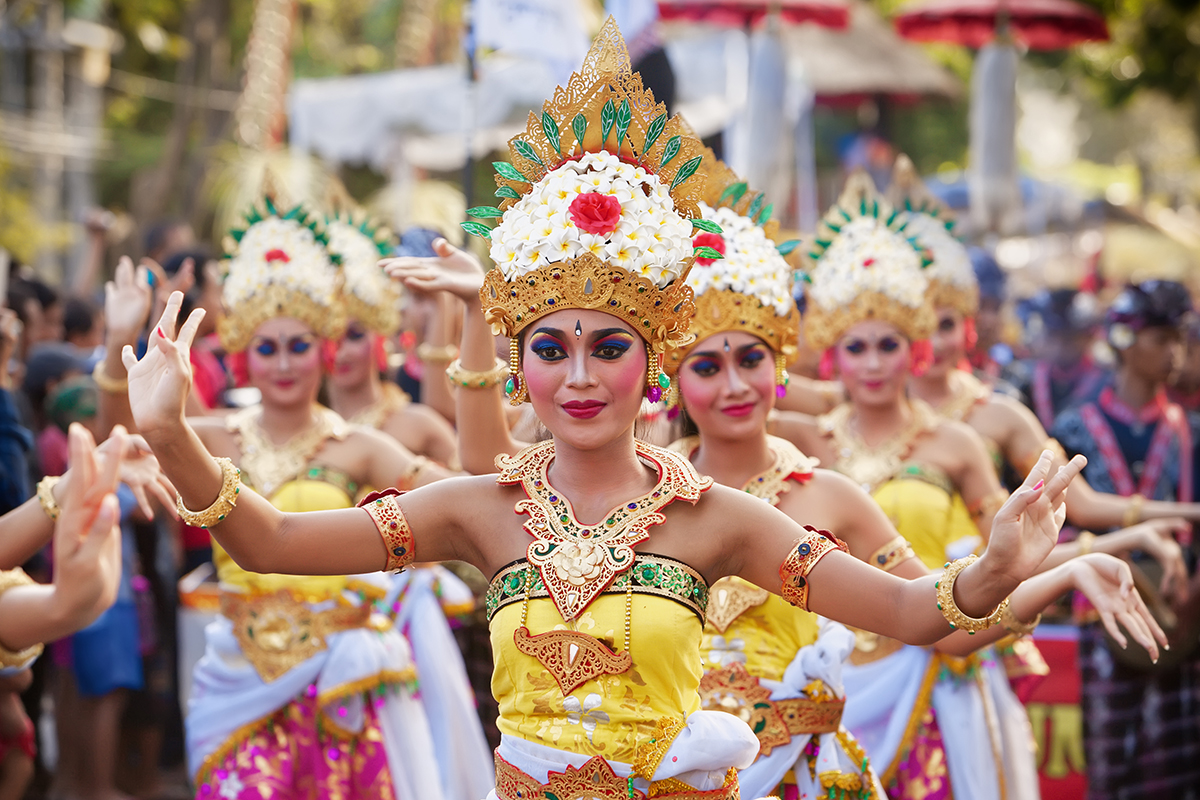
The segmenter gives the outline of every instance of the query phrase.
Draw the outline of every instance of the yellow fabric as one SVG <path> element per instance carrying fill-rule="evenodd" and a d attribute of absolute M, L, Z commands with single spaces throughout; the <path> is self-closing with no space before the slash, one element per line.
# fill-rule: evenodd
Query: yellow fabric
<path fill-rule="evenodd" d="M 578 687 L 567 701 L 553 677 L 538 660 L 517 650 L 512 638 L 521 621 L 522 602 L 505 606 L 492 617 L 490 628 L 495 664 L 491 689 L 499 705 L 499 730 L 503 734 L 576 753 L 603 756 L 610 760 L 634 764 L 637 749 L 648 745 L 659 717 L 682 718 L 700 708 L 698 689 L 701 673 L 699 650 L 702 628 L 696 615 L 679 603 L 658 596 L 633 594 L 630 650 L 634 666 L 624 674 L 603 676 Z M 624 637 L 626 598 L 624 594 L 605 594 L 595 599 L 579 619 L 576 630 L 600 639 L 619 651 Z M 529 600 L 527 626 L 532 635 L 567 628 L 551 599 Z"/>
<path fill-rule="evenodd" d="M 219 579 L 223 585 L 235 591 L 270 594 L 288 588 L 300 599 L 310 602 L 316 602 L 338 596 L 347 585 L 346 576 L 299 576 L 251 573 L 238 566 L 221 546 L 213 540 L 213 558 Z M 270 500 L 277 509 L 286 512 L 301 512 L 347 508 L 353 505 L 350 497 L 340 488 L 322 480 L 299 479 L 283 484 Z"/>
<path fill-rule="evenodd" d="M 819 634 L 817 615 L 794 607 L 775 594 L 770 594 L 764 603 L 743 612 L 721 633 L 710 623 L 705 626 L 701 649 L 703 665 L 706 670 L 718 669 L 735 661 L 742 661 L 750 673 L 756 677 L 781 682 L 785 670 L 800 649 L 815 642 Z M 731 580 L 750 586 L 754 585 L 739 578 Z"/>
<path fill-rule="evenodd" d="M 921 472 L 903 473 L 879 487 L 873 496 L 901 535 L 907 539 L 922 562 L 931 569 L 940 569 L 947 560 L 947 546 L 966 537 L 979 536 L 979 531 L 959 494 L 946 488 L 949 483 L 940 476 Z"/>

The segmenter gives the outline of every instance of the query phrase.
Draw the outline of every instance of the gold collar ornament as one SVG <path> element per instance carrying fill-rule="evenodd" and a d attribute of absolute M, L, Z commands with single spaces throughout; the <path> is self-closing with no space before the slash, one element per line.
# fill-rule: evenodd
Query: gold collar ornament
<path fill-rule="evenodd" d="M 926 254 L 909 238 L 899 212 L 878 194 L 869 176 L 862 170 L 852 173 L 839 200 L 820 222 L 812 250 L 809 254 L 812 264 L 808 270 L 807 304 L 803 322 L 806 342 L 820 352 L 832 347 L 853 324 L 866 320 L 879 319 L 895 326 L 912 341 L 928 339 L 936 325 L 935 315 L 927 297 Z"/>
<path fill-rule="evenodd" d="M 500 219 L 495 229 L 480 222 L 462 223 L 467 232 L 490 239 L 490 254 L 497 267 L 488 273 L 480 293 L 484 312 L 495 333 L 514 338 L 536 319 L 565 308 L 601 310 L 623 319 L 643 337 L 649 349 L 649 396 L 655 400 L 669 383 L 660 376 L 662 353 L 690 341 L 687 331 L 694 309 L 691 291 L 684 280 L 693 262 L 692 219 L 700 216 L 702 146 L 678 118 L 671 118 L 631 69 L 629 55 L 614 19 L 608 18 L 579 71 L 544 104 L 540 115 L 530 113 L 526 131 L 509 141 L 511 162 L 496 162 L 499 205 L 472 208 L 467 212 L 478 219 Z M 519 345 L 513 345 L 512 376 L 506 388 L 512 402 L 519 403 L 526 393 L 519 367 Z"/>
<path fill-rule="evenodd" d="M 915 239 L 916 243 L 928 253 L 931 260 L 926 274 L 929 279 L 928 294 L 932 308 L 951 307 L 967 318 L 977 315 L 979 304 L 979 286 L 967 249 L 954 235 L 955 220 L 949 208 L 929 191 L 918 175 L 911 159 L 902 153 L 896 161 L 887 197 L 895 208 L 900 209 L 905 233 Z"/>
<path fill-rule="evenodd" d="M 765 194 L 750 190 L 747 184 L 709 149 L 700 167 L 705 179 L 701 205 L 703 219 L 694 223 L 699 231 L 693 240 L 699 255 L 701 247 L 724 256 L 719 259 L 698 255 L 686 281 L 695 294 L 696 313 L 690 328 L 697 341 L 725 331 L 743 331 L 762 339 L 776 355 L 778 396 L 785 395 L 788 375 L 785 367 L 797 357 L 801 317 L 791 294 L 792 269 L 783 258 L 797 246 L 798 239 L 776 244 L 779 223 L 771 218 L 773 207 L 765 204 Z M 663 366 L 669 377 L 676 375 L 689 351 L 685 348 L 669 349 Z"/>
<path fill-rule="evenodd" d="M 246 348 L 259 325 L 276 317 L 290 317 L 302 321 L 323 339 L 339 339 L 345 327 L 345 315 L 339 295 L 341 278 L 336 260 L 327 249 L 328 239 L 323 221 L 304 206 L 283 207 L 270 193 L 246 213 L 243 227 L 232 230 L 225 238 L 226 257 L 222 263 L 222 298 L 226 313 L 217 326 L 221 345 L 229 352 L 240 352 Z"/>

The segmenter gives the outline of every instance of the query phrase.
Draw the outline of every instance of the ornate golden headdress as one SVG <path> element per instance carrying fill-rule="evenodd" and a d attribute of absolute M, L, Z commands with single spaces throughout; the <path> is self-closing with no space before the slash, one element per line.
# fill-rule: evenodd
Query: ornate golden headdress
<path fill-rule="evenodd" d="M 328 250 L 339 258 L 342 270 L 342 299 L 348 319 L 356 319 L 377 334 L 389 336 L 399 330 L 401 323 L 400 305 L 403 294 L 401 283 L 390 279 L 379 266 L 380 259 L 392 255 L 393 237 L 390 230 L 375 223 L 363 209 L 357 208 L 343 189 L 334 197 L 327 220 Z"/>
<path fill-rule="evenodd" d="M 223 347 L 230 352 L 244 351 L 257 327 L 267 320 L 281 316 L 296 318 L 308 325 L 322 338 L 335 339 L 341 337 L 345 324 L 345 316 L 340 297 L 340 277 L 336 258 L 327 250 L 328 240 L 323 220 L 301 204 L 285 209 L 269 192 L 245 214 L 243 226 L 232 230 L 225 238 L 226 257 L 222 263 L 222 297 L 226 313 L 218 325 L 218 333 Z"/>
<path fill-rule="evenodd" d="M 905 225 L 905 233 L 916 240 L 917 244 L 928 252 L 931 262 L 926 272 L 930 282 L 929 291 L 930 303 L 934 308 L 953 307 L 966 317 L 974 317 L 978 310 L 979 300 L 979 286 L 967 248 L 953 234 L 955 221 L 951 210 L 930 192 L 918 175 L 911 159 L 902 153 L 896 160 L 888 198 L 895 207 L 901 210 L 901 218 Z"/>
<path fill-rule="evenodd" d="M 834 345 L 850 326 L 865 319 L 879 319 L 893 324 L 913 341 L 929 338 L 937 322 L 927 296 L 926 256 L 908 236 L 899 212 L 878 194 L 869 176 L 861 169 L 850 176 L 838 202 L 819 223 L 813 251 L 808 254 L 814 262 L 808 271 L 807 303 L 803 321 L 806 340 L 813 349 L 824 350 Z"/>
<path fill-rule="evenodd" d="M 650 395 L 653 399 L 667 381 L 660 371 L 664 350 L 690 341 L 687 331 L 694 309 L 692 293 L 683 280 L 693 262 L 692 218 L 697 217 L 703 179 L 698 176 L 703 147 L 643 86 L 640 76 L 632 72 L 628 53 L 614 19 L 608 19 L 594 42 L 580 70 L 544 104 L 541 115 L 530 113 L 526 131 L 510 140 L 511 163 L 496 162 L 499 207 L 476 207 L 467 212 L 478 219 L 501 218 L 494 230 L 479 222 L 462 223 L 467 232 L 491 238 L 490 255 L 498 267 L 487 274 L 481 296 L 486 317 L 496 333 L 515 338 L 509 354 L 514 378 L 507 389 L 514 404 L 524 399 L 524 387 L 519 378 L 518 332 L 544 315 L 565 308 L 604 310 L 625 320 L 645 338 L 650 354 Z"/>
<path fill-rule="evenodd" d="M 784 258 L 799 242 L 791 241 L 776 245 L 778 222 L 770 219 L 772 206 L 764 204 L 766 195 L 749 190 L 748 185 L 709 149 L 700 168 L 706 179 L 701 208 L 704 220 L 694 223 L 702 231 L 694 237 L 694 245 L 714 249 L 725 256 L 719 260 L 698 256 L 686 281 L 695 294 L 696 312 L 691 329 L 698 340 L 724 331 L 741 330 L 763 339 L 776 354 L 777 384 L 782 388 L 787 382 L 786 365 L 797 356 L 800 315 L 791 294 L 792 271 Z M 670 376 L 676 374 L 688 351 L 684 348 L 673 348 L 667 352 L 664 369 Z"/>

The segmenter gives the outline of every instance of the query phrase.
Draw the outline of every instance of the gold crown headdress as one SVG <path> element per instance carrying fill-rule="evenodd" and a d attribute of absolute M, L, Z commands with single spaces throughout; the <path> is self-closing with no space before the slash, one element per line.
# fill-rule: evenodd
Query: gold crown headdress
<path fill-rule="evenodd" d="M 928 252 L 931 262 L 926 273 L 930 283 L 928 291 L 930 303 L 935 309 L 948 306 L 958 310 L 964 317 L 974 317 L 978 310 L 979 300 L 979 286 L 967 249 L 953 234 L 955 221 L 952 213 L 946 205 L 932 194 L 920 179 L 913 163 L 906 155 L 901 154 L 896 161 L 888 197 L 893 206 L 901 210 L 901 218 L 905 224 L 905 233 L 916 240 L 917 244 Z"/>
<path fill-rule="evenodd" d="M 811 258 L 815 263 L 808 269 L 803 332 L 809 345 L 820 352 L 834 345 L 850 326 L 864 319 L 879 319 L 893 324 L 913 341 L 929 338 L 937 322 L 927 299 L 926 256 L 907 235 L 900 213 L 879 195 L 868 175 L 860 169 L 850 176 L 838 202 L 819 223 Z"/>
<path fill-rule="evenodd" d="M 329 205 L 330 214 L 326 222 L 329 251 L 340 259 L 342 274 L 342 299 L 348 319 L 356 319 L 377 334 L 389 336 L 399 330 L 401 323 L 400 305 L 403 293 L 400 282 L 391 280 L 379 266 L 379 260 L 392 254 L 393 237 L 390 230 L 375 223 L 365 211 L 355 205 L 343 187 L 337 186 Z"/>
<path fill-rule="evenodd" d="M 541 316 L 566 308 L 602 310 L 624 319 L 644 337 L 649 353 L 649 395 L 655 400 L 668 381 L 661 374 L 661 357 L 667 348 L 689 342 L 687 331 L 694 309 L 691 291 L 683 281 L 693 261 L 692 218 L 697 217 L 703 177 L 698 177 L 703 147 L 678 118 L 671 118 L 631 69 L 629 56 L 615 21 L 609 17 L 593 44 L 580 70 L 544 104 L 540 115 L 530 113 L 526 131 L 510 140 L 511 163 L 496 162 L 499 207 L 475 207 L 467 212 L 478 219 L 501 218 L 494 230 L 479 222 L 462 223 L 468 232 L 491 239 L 490 254 L 498 267 L 487 274 L 481 296 L 484 312 L 496 333 L 515 338 L 510 350 L 510 401 L 519 404 L 526 394 L 519 373 L 518 333 Z"/>
<path fill-rule="evenodd" d="M 335 339 L 341 336 L 346 322 L 340 299 L 340 277 L 335 258 L 327 250 L 328 240 L 322 219 L 301 204 L 285 209 L 269 192 L 246 213 L 242 227 L 232 229 L 225 238 L 226 256 L 222 263 L 222 299 L 227 313 L 218 324 L 218 334 L 223 347 L 230 352 L 244 351 L 257 327 L 267 320 L 281 316 L 296 318 L 308 325 L 322 338 Z"/>
<path fill-rule="evenodd" d="M 706 180 L 702 201 L 703 220 L 695 223 L 701 231 L 694 239 L 695 246 L 713 248 L 725 256 L 719 260 L 698 256 L 687 280 L 695 295 L 696 311 L 691 330 L 699 340 L 724 331 L 741 330 L 763 339 L 776 354 L 776 383 L 781 391 L 787 382 L 786 365 L 797 356 L 800 315 L 791 294 L 792 272 L 784 258 L 799 242 L 791 241 L 776 245 L 779 223 L 771 218 L 772 206 L 765 204 L 765 194 L 749 190 L 747 183 L 708 149 L 701 167 Z M 676 374 L 687 352 L 682 348 L 669 349 L 664 367 L 669 375 Z"/>

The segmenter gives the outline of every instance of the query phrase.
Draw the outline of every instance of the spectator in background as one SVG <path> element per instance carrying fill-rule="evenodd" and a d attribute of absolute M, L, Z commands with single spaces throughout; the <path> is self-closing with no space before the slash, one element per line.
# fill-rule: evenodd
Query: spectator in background
<path fill-rule="evenodd" d="M 178 219 L 167 219 L 155 223 L 147 232 L 144 241 L 144 256 L 162 265 L 172 255 L 177 252 L 195 247 L 195 235 L 190 225 Z"/>
<path fill-rule="evenodd" d="M 7 513 L 28 499 L 31 493 L 28 457 L 33 445 L 32 435 L 22 424 L 12 390 L 12 379 L 8 365 L 17 347 L 21 334 L 21 322 L 13 310 L 0 308 L 0 513 Z"/>
<path fill-rule="evenodd" d="M 216 327 L 223 314 L 219 267 L 218 262 L 206 250 L 193 249 L 178 252 L 162 263 L 163 271 L 172 284 L 184 291 L 184 300 L 181 313 L 186 318 L 194 308 L 204 308 L 205 316 L 197 332 L 196 341 L 190 354 L 193 371 L 193 396 L 205 411 L 218 407 L 228 383 L 226 372 L 214 351 L 220 350 L 215 335 Z"/>
<path fill-rule="evenodd" d="M 78 353 L 72 346 L 60 342 L 42 344 L 32 351 L 27 362 L 22 388 L 28 416 L 28 426 L 35 432 L 37 445 L 36 451 L 40 475 L 59 475 L 65 470 L 67 454 L 67 434 L 49 423 L 46 413 L 46 400 L 62 381 L 84 374 L 84 365 Z"/>
<path fill-rule="evenodd" d="M 37 278 L 15 277 L 10 282 L 9 293 L 11 299 L 16 291 L 16 297 L 10 300 L 9 306 L 17 311 L 25 327 L 26 350 L 31 350 L 39 343 L 63 341 L 63 308 L 58 291 Z"/>
<path fill-rule="evenodd" d="M 104 340 L 104 328 L 102 311 L 94 301 L 84 297 L 71 297 L 64 303 L 63 318 L 64 340 L 78 350 L 84 358 L 91 362 Z"/>

